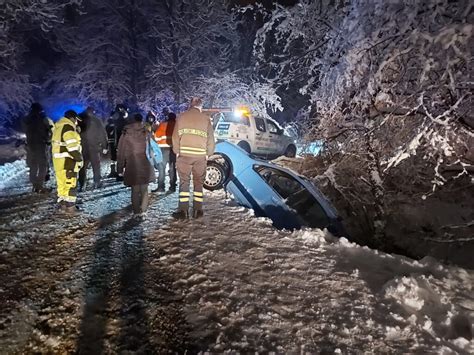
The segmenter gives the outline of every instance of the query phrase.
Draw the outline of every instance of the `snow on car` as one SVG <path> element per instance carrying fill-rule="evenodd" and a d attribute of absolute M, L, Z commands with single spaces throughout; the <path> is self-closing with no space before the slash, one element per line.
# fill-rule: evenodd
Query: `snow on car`
<path fill-rule="evenodd" d="M 327 229 L 333 234 L 339 236 L 347 236 L 340 219 L 334 208 L 313 183 L 289 170 L 256 158 L 239 147 L 229 142 L 221 142 L 216 145 L 215 155 L 209 159 L 204 187 L 210 190 L 214 190 L 225 187 L 234 197 L 237 202 L 246 207 L 253 209 L 257 216 L 269 217 L 273 222 L 274 226 L 281 229 L 298 229 L 304 226 L 314 228 Z"/>
<path fill-rule="evenodd" d="M 293 137 L 287 135 L 282 127 L 275 121 L 270 118 L 265 118 L 252 115 L 248 109 L 241 108 L 236 110 L 226 109 L 209 109 L 204 111 L 212 115 L 212 119 L 215 126 L 215 136 L 218 141 L 228 141 L 237 145 L 247 152 L 257 155 L 284 155 L 293 158 L 296 154 L 296 145 Z"/>

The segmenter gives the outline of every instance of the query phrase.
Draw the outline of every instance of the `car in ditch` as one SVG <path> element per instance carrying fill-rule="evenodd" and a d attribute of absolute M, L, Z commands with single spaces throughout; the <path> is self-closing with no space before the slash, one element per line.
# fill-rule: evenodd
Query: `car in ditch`
<path fill-rule="evenodd" d="M 252 114 L 248 108 L 242 107 L 232 109 L 228 108 L 210 109 L 205 109 L 202 111 L 210 116 L 215 130 L 215 137 L 217 141 L 227 141 L 237 145 L 247 152 L 260 156 L 279 156 L 284 155 L 288 157 L 295 157 L 297 150 L 294 137 L 287 135 L 282 127 L 273 119 Z"/>
<path fill-rule="evenodd" d="M 335 209 L 314 184 L 306 178 L 270 162 L 261 160 L 253 156 L 234 144 L 227 142 L 221 142 L 216 145 L 215 155 L 209 158 L 204 186 L 207 190 L 215 190 L 224 188 L 233 195 L 234 199 L 240 204 L 255 211 L 255 215 L 270 218 L 276 228 L 293 230 L 305 227 L 327 229 L 335 236 L 348 236 Z"/>

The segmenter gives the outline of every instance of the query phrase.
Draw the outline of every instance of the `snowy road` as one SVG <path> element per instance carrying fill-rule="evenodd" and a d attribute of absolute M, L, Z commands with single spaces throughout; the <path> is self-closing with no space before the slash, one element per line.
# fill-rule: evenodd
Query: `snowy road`
<path fill-rule="evenodd" d="M 105 353 L 130 352 L 146 353 L 214 351 L 308 353 L 474 353 L 474 345 L 472 325 L 474 317 L 474 271 L 443 266 L 428 258 L 420 262 L 359 247 L 344 240 L 338 240 L 318 230 L 291 232 L 275 230 L 267 220 L 254 218 L 251 212 L 235 205 L 220 192 L 207 196 L 205 218 L 181 223 L 170 219 L 170 212 L 176 205 L 177 194 L 153 196 L 150 210 L 144 221 L 138 222 L 130 218 L 129 190 L 110 180 L 103 189 L 82 194 L 84 213 L 75 220 L 58 218 L 53 209 L 53 198 L 29 194 L 25 178 L 3 185 L 0 194 L 0 353 Z"/>

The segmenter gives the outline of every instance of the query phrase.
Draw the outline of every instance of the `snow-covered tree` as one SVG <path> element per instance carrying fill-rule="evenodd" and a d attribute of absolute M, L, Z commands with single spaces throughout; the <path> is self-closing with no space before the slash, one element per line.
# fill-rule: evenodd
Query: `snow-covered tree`
<path fill-rule="evenodd" d="M 207 77 L 200 77 L 196 79 L 192 86 L 195 90 L 196 94 L 204 98 L 205 105 L 211 107 L 231 107 L 243 105 L 248 106 L 254 112 L 260 115 L 267 116 L 269 112 L 274 112 L 282 109 L 280 97 L 276 94 L 275 89 L 266 83 L 260 83 L 248 72 L 226 72 Z"/>
<path fill-rule="evenodd" d="M 68 24 L 67 28 L 57 30 L 57 46 L 68 55 L 60 66 L 56 76 L 59 82 L 58 86 L 78 95 L 80 99 L 86 102 L 109 108 L 117 103 L 126 102 L 132 105 L 136 105 L 144 89 L 144 67 L 148 59 L 147 44 L 145 35 L 148 29 L 147 18 L 153 8 L 149 1 L 137 0 L 126 2 L 115 0 L 106 0 L 98 2 L 87 2 L 80 13 L 76 14 L 76 19 Z"/>
<path fill-rule="evenodd" d="M 186 101 L 186 97 L 194 94 L 194 89 L 191 83 L 199 76 L 209 77 L 230 68 L 233 62 L 238 56 L 238 34 L 236 28 L 236 22 L 227 1 L 217 0 L 160 0 L 155 3 L 160 9 L 152 18 L 152 30 L 149 35 L 156 40 L 156 54 L 153 62 L 148 69 L 148 76 L 152 85 L 158 89 L 171 89 L 179 102 Z"/>
<path fill-rule="evenodd" d="M 375 212 L 374 232 L 383 238 L 386 195 L 401 192 L 409 193 L 409 186 L 416 184 L 427 193 L 443 185 L 450 179 L 472 174 L 474 161 L 474 135 L 472 90 L 473 6 L 470 2 L 441 0 L 376 2 L 368 0 L 338 1 L 317 1 L 301 0 L 295 7 L 276 9 L 261 31 L 255 45 L 256 58 L 260 69 L 273 86 L 296 85 L 302 93 L 309 96 L 308 138 L 312 140 L 324 140 L 331 167 L 327 174 L 333 185 L 352 201 L 358 199 L 366 206 L 373 205 Z M 344 178 L 352 174 L 346 190 L 335 177 Z M 371 199 L 364 195 L 354 196 L 354 192 L 369 188 Z M 278 44 L 270 47 L 271 38 Z M 346 170 L 337 175 L 338 168 Z M 274 47 L 280 50 L 275 56 Z"/>
<path fill-rule="evenodd" d="M 28 74 L 20 72 L 20 68 L 27 50 L 25 46 L 26 38 L 34 32 L 45 33 L 49 32 L 55 27 L 63 22 L 65 7 L 75 4 L 79 4 L 81 0 L 46 1 L 24 0 L 2 0 L 0 4 L 0 91 L 2 95 L 0 102 L 0 123 L 11 120 L 13 116 L 25 111 L 32 100 L 31 92 L 35 83 L 31 83 Z"/>

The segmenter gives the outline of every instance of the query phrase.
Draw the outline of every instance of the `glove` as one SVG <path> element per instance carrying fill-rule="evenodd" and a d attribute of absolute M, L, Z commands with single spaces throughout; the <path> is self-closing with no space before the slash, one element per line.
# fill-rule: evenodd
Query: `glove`
<path fill-rule="evenodd" d="M 119 175 L 116 177 L 116 181 L 119 182 L 124 180 L 124 179 L 123 175 Z"/>
<path fill-rule="evenodd" d="M 71 178 L 76 178 L 77 176 L 77 172 L 71 170 L 67 170 L 66 173 L 66 178 L 70 179 Z"/>
<path fill-rule="evenodd" d="M 107 149 L 103 149 L 102 151 L 103 155 L 105 155 L 109 152 L 108 151 Z"/>

